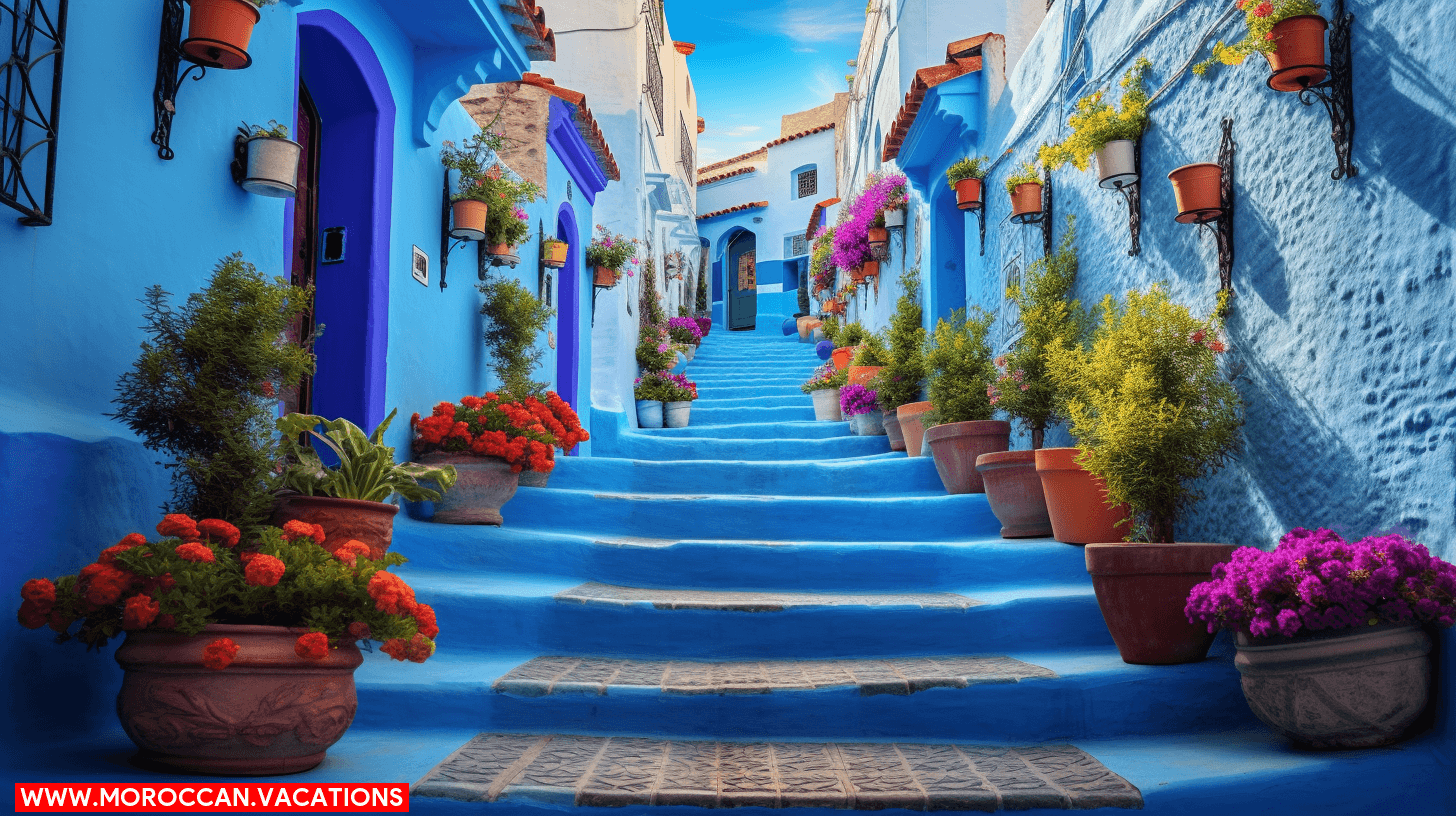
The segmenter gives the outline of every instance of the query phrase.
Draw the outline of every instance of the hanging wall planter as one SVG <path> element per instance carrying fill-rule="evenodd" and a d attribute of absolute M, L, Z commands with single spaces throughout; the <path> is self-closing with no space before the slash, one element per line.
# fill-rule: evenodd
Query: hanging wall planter
<path fill-rule="evenodd" d="M 566 265 L 569 249 L 569 244 L 558 241 L 544 243 L 542 254 L 542 263 L 549 268 L 562 268 Z"/>
<path fill-rule="evenodd" d="M 252 61 L 248 51 L 252 30 L 260 19 L 259 8 L 248 0 L 189 0 L 188 37 L 181 44 L 182 53 L 191 61 L 205 66 L 226 69 L 240 69 L 249 66 Z"/>
<path fill-rule="evenodd" d="M 462 199 L 452 202 L 451 206 L 453 223 L 450 236 L 458 239 L 470 241 L 483 241 L 487 235 L 485 231 L 488 212 L 488 206 L 485 202 L 474 199 Z"/>
<path fill-rule="evenodd" d="M 616 270 L 599 266 L 594 270 L 594 285 L 599 287 L 610 288 L 615 286 L 618 282 L 621 274 Z"/>
<path fill-rule="evenodd" d="M 1099 176 L 1099 185 L 1105 189 L 1119 189 L 1136 183 L 1139 179 L 1135 156 L 1135 144 L 1132 140 L 1120 139 L 1108 142 L 1094 153 Z"/>
<path fill-rule="evenodd" d="M 883 215 L 886 229 L 904 228 L 905 224 L 905 209 L 896 207 L 886 210 Z"/>
<path fill-rule="evenodd" d="M 1327 21 L 1320 15 L 1302 15 L 1288 18 L 1274 25 L 1272 32 L 1276 50 L 1265 55 L 1273 73 L 1268 83 L 1270 88 L 1282 92 L 1299 92 L 1312 85 L 1322 82 L 1328 74 L 1325 52 L 1325 32 L 1328 27 Z"/>
<path fill-rule="evenodd" d="M 297 172 L 302 150 L 302 145 L 288 138 L 288 128 L 271 120 L 268 127 L 243 124 L 235 138 L 234 160 L 231 168 L 234 180 L 247 192 L 268 197 L 290 198 L 296 196 Z"/>
<path fill-rule="evenodd" d="M 1219 217 L 1223 212 L 1221 188 L 1222 180 L 1222 169 L 1218 163 L 1196 163 L 1177 168 L 1167 175 L 1172 184 L 1179 212 L 1175 219 L 1181 223 L 1199 223 Z"/>
<path fill-rule="evenodd" d="M 866 261 L 861 268 L 861 283 L 867 283 L 872 279 L 878 278 L 880 271 L 880 263 L 877 261 Z"/>
<path fill-rule="evenodd" d="M 955 187 L 958 208 L 962 210 L 976 210 L 982 208 L 982 179 L 976 178 L 967 178 L 956 182 Z"/>
<path fill-rule="evenodd" d="M 867 236 L 869 247 L 872 253 L 877 253 L 882 255 L 888 251 L 889 232 L 887 227 L 870 227 L 867 231 Z"/>
<path fill-rule="evenodd" d="M 1038 183 L 1025 183 L 1017 186 L 1011 194 L 1013 217 L 1024 223 L 1034 222 L 1040 220 L 1042 216 L 1042 185 Z"/>

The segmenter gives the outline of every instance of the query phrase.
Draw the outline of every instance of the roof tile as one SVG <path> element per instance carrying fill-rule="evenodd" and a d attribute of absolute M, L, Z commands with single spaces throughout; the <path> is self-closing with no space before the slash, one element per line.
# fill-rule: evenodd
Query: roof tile
<path fill-rule="evenodd" d="M 570 104 L 575 110 L 574 123 L 578 131 L 596 156 L 599 164 L 607 178 L 614 181 L 620 181 L 620 172 L 604 135 L 586 103 L 586 98 L 584 94 L 557 86 L 553 80 L 536 73 L 526 72 L 519 83 L 540 88 Z"/>
<path fill-rule="evenodd" d="M 742 211 L 765 208 L 769 206 L 769 201 L 761 201 L 742 204 L 704 214 L 698 215 L 696 220 L 700 221 Z"/>
<path fill-rule="evenodd" d="M 889 161 L 898 157 L 900 149 L 923 103 L 925 94 L 933 87 L 964 75 L 982 70 L 981 46 L 988 38 L 1001 38 L 999 34 L 990 33 L 955 41 L 947 45 L 947 56 L 945 64 L 920 69 L 916 73 L 910 89 L 891 129 L 884 139 L 881 161 Z"/>

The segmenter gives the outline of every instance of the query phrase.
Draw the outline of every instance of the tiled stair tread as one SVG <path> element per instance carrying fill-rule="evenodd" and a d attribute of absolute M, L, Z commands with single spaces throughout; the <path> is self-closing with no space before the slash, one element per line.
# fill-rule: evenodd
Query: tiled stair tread
<path fill-rule="evenodd" d="M 989 810 L 1044 808 L 1085 809 L 1104 807 L 1142 808 L 1141 791 L 1074 745 L 1015 747 L 896 743 L 747 743 L 556 735 L 480 734 L 415 784 L 411 795 L 472 801 L 523 800 L 566 806 L 820 807 L 842 809 Z"/>
<path fill-rule="evenodd" d="M 984 603 L 966 596 L 950 593 L 874 593 L 745 592 L 681 589 L 652 589 L 616 586 L 593 582 L 588 582 L 554 596 L 559 602 L 625 606 L 648 604 L 660 609 L 694 609 L 757 612 L 779 611 L 794 607 L 824 607 L 847 606 L 938 608 L 963 610 Z"/>
<path fill-rule="evenodd" d="M 531 697 L 568 693 L 607 694 L 610 689 L 637 688 L 679 694 L 769 693 L 779 691 L 855 686 L 862 695 L 887 694 L 905 695 L 935 687 L 963 688 L 974 684 L 1019 682 L 1024 679 L 1057 677 L 1050 669 L 1000 655 L 840 660 L 708 661 L 647 661 L 613 658 L 554 656 L 536 657 L 499 678 L 493 686 L 498 692 Z"/>

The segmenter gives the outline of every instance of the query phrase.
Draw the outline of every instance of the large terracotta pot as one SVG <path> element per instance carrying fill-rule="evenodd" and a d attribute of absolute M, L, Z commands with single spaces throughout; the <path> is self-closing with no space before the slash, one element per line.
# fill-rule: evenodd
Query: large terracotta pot
<path fill-rule="evenodd" d="M 1265 55 L 1274 74 L 1267 83 L 1273 90 L 1284 92 L 1296 92 L 1323 81 L 1327 77 L 1325 51 L 1325 32 L 1328 26 L 1325 19 L 1318 15 L 1302 15 L 1287 18 L 1273 26 L 1272 33 L 1275 43 L 1275 52 Z"/>
<path fill-rule="evenodd" d="M 1008 422 L 995 420 L 947 423 L 931 427 L 924 432 L 924 443 L 931 449 L 936 469 L 948 494 L 955 495 L 985 492 L 982 478 L 975 465 L 978 457 L 984 454 L 1007 450 L 1011 428 Z"/>
<path fill-rule="evenodd" d="M 1085 544 L 1095 542 L 1119 541 L 1127 535 L 1131 524 L 1121 521 L 1130 515 L 1126 504 L 1108 508 L 1105 499 L 1105 483 L 1085 470 L 1074 460 L 1082 452 L 1077 448 L 1044 448 L 1034 451 L 1037 472 L 1042 483 L 1047 510 L 1056 540 L 1065 543 Z"/>
<path fill-rule="evenodd" d="M 1231 559 L 1235 545 L 1203 543 L 1154 544 L 1089 542 L 1084 555 L 1102 615 L 1124 661 L 1131 664 L 1164 665 L 1197 662 L 1205 657 L 1214 637 L 1203 623 L 1190 623 L 1184 612 L 1188 595 L 1194 586 L 1210 579 L 1213 566 Z"/>
<path fill-rule="evenodd" d="M 399 509 L 397 505 L 368 501 L 296 494 L 286 494 L 277 498 L 269 523 L 281 527 L 286 521 L 297 520 L 319 525 L 324 529 L 325 539 L 322 546 L 331 553 L 350 540 L 356 540 L 369 546 L 371 559 L 381 558 L 388 550 L 392 540 L 392 522 Z"/>
<path fill-rule="evenodd" d="M 866 261 L 861 268 L 861 282 L 866 282 L 870 279 L 879 277 L 880 265 L 878 261 Z"/>
<path fill-rule="evenodd" d="M 1221 189 L 1222 167 L 1215 163 L 1196 163 L 1177 168 L 1169 173 L 1168 177 L 1173 186 L 1179 214 L 1175 220 L 1186 223 L 1206 219 L 1217 214 L 1222 208 L 1222 194 Z"/>
<path fill-rule="evenodd" d="M 433 522 L 460 524 L 503 525 L 503 519 L 500 510 L 516 493 L 519 483 L 519 476 L 505 460 L 495 457 L 433 452 L 421 457 L 421 462 L 435 466 L 454 465 L 458 476 L 456 484 L 434 505 Z"/>
<path fill-rule="evenodd" d="M 1374 627 L 1319 632 L 1290 638 L 1255 638 L 1238 634 L 1236 663 L 1247 702 L 1257 717 L 1283 736 L 1306 748 L 1370 748 L 1398 742 L 1428 703 L 1431 680 L 1431 638 L 1417 626 L 1387 624 Z"/>
<path fill-rule="evenodd" d="M 452 237 L 465 240 L 476 241 L 484 240 L 486 235 L 485 231 L 488 212 L 488 205 L 484 202 L 472 199 L 463 199 L 452 203 L 453 226 L 450 232 Z"/>
<path fill-rule="evenodd" d="M 1011 194 L 1013 216 L 1028 216 L 1034 214 L 1040 214 L 1042 210 L 1042 185 L 1038 183 L 1018 184 Z"/>
<path fill-rule="evenodd" d="M 618 273 L 614 270 L 604 267 L 595 267 L 593 282 L 595 286 L 606 287 L 610 288 L 616 285 L 618 281 Z"/>
<path fill-rule="evenodd" d="M 248 48 L 253 29 L 260 18 L 259 8 L 247 0 L 188 0 L 191 6 L 188 23 L 188 34 L 181 47 L 187 58 L 205 66 L 231 70 L 245 68 L 251 64 Z"/>
<path fill-rule="evenodd" d="M 499 257 L 506 256 L 510 256 L 514 254 L 512 245 L 506 243 L 492 244 L 488 247 L 487 254 Z"/>
<path fill-rule="evenodd" d="M 883 366 L 864 366 L 850 365 L 847 372 L 849 384 L 867 385 L 870 381 L 882 371 Z"/>
<path fill-rule="evenodd" d="M 982 205 L 982 179 L 976 178 L 968 178 L 957 181 L 954 188 L 957 198 L 957 205 L 960 210 L 973 210 L 980 209 Z"/>
<path fill-rule="evenodd" d="M 836 348 L 831 355 L 835 368 L 841 370 L 848 367 L 853 357 L 858 351 L 861 346 L 852 346 L 848 347 Z"/>
<path fill-rule="evenodd" d="M 867 231 L 867 240 L 872 249 L 884 247 L 888 245 L 889 236 L 888 229 L 884 227 L 870 227 Z"/>
<path fill-rule="evenodd" d="M 276 775 L 303 772 L 317 766 L 350 725 L 358 707 L 353 672 L 363 662 L 358 648 L 352 643 L 331 650 L 323 660 L 302 659 L 294 651 L 296 639 L 308 630 L 279 627 L 212 624 L 196 637 L 163 630 L 130 631 L 114 657 L 126 673 L 116 703 L 122 727 L 140 750 L 143 763 L 171 771 L 212 775 Z M 230 638 L 240 648 L 232 663 L 220 671 L 202 665 L 203 647 L 220 638 Z"/>
<path fill-rule="evenodd" d="M 1052 530 L 1041 482 L 1035 463 L 1035 450 L 993 452 L 980 455 L 976 460 L 976 469 L 982 477 L 990 508 L 1002 525 L 1000 533 L 1002 538 L 1023 538 L 1052 536 Z"/>
<path fill-rule="evenodd" d="M 925 430 L 922 419 L 923 414 L 931 409 L 932 404 L 926 401 L 904 404 L 896 410 L 900 426 L 904 438 L 908 455 L 912 457 L 922 456 L 922 443 Z"/>
<path fill-rule="evenodd" d="M 892 451 L 903 451 L 907 449 L 897 411 L 889 411 L 883 415 L 882 422 Z"/>
<path fill-rule="evenodd" d="M 837 422 L 842 420 L 840 401 L 841 388 L 821 388 L 811 392 L 816 421 L 830 421 Z"/>

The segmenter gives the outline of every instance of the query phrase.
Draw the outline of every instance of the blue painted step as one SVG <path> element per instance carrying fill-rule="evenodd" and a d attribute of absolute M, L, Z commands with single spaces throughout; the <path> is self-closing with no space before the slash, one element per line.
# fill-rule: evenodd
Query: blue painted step
<path fill-rule="evenodd" d="M 614 492 L 737 495 L 853 496 L 922 494 L 931 497 L 946 495 L 932 461 L 926 458 L 901 456 L 892 458 L 854 458 L 823 462 L 665 462 L 596 458 L 559 458 L 546 489 L 594 490 L 609 485 Z M 797 428 L 812 430 L 820 428 L 847 434 L 846 423 L 799 423 Z M 653 431 L 654 436 L 693 436 L 690 428 Z M 719 426 L 708 430 L 715 431 L 736 426 Z M 514 500 L 505 507 L 513 508 Z"/>
<path fill-rule="evenodd" d="M 843 421 L 816 421 L 777 422 L 773 424 L 750 423 L 704 426 L 690 424 L 684 428 L 639 429 L 641 433 L 667 438 L 696 437 L 751 439 L 819 439 L 851 436 L 849 424 Z M 584 457 L 581 461 L 591 461 Z"/>
<path fill-rule="evenodd" d="M 630 432 L 622 435 L 620 445 L 629 458 L 639 460 L 717 461 L 721 462 L 756 461 L 795 462 L 809 460 L 833 460 L 889 453 L 889 444 L 886 437 L 842 437 L 823 439 L 670 438 L 646 433 Z"/>
<path fill-rule="evenodd" d="M 703 426 L 709 425 L 752 423 L 768 423 L 794 421 L 814 421 L 814 412 L 811 403 L 807 404 L 801 401 L 797 405 L 765 407 L 749 406 L 715 407 L 711 405 L 694 405 L 688 423 Z"/>

